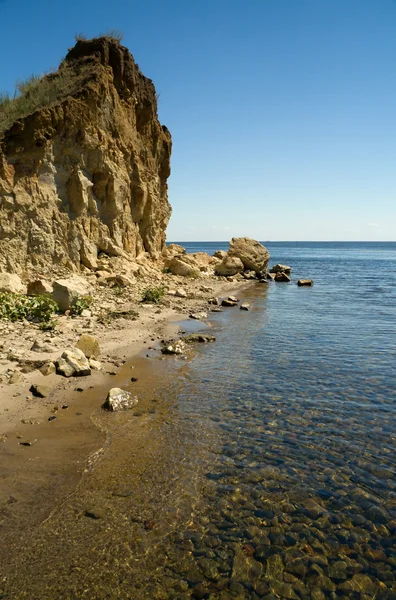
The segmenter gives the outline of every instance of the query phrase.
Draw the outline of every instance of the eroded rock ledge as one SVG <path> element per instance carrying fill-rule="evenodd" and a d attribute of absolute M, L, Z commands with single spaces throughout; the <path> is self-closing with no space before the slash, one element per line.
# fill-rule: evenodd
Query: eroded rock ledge
<path fill-rule="evenodd" d="M 167 196 L 167 179 L 170 173 L 171 135 L 168 130 L 158 122 L 155 88 L 151 80 L 143 76 L 128 49 L 112 38 L 104 37 L 77 43 L 69 52 L 57 71 L 43 79 L 46 85 L 56 85 L 61 89 L 55 101 L 18 120 L 6 131 L 0 132 L 0 271 L 20 274 L 39 269 L 46 270 L 49 264 L 74 271 L 96 269 L 98 253 L 132 259 L 144 253 L 157 257 L 165 247 L 165 231 L 171 212 Z"/>

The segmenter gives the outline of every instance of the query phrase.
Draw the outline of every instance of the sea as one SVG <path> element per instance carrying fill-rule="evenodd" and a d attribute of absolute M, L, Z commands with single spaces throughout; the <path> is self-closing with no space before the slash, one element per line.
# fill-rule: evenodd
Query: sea
<path fill-rule="evenodd" d="M 240 299 L 250 304 L 249 312 L 233 308 L 211 314 L 207 323 L 181 322 L 182 331 L 211 330 L 217 342 L 200 345 L 188 359 L 172 357 L 157 362 L 162 382 L 155 391 L 151 410 L 152 446 L 143 445 L 151 456 L 139 467 L 139 440 L 126 419 L 118 422 L 110 449 L 79 488 L 103 507 L 97 519 L 79 517 L 84 503 L 76 501 L 53 517 L 53 524 L 34 546 L 35 561 L 29 572 L 30 581 L 42 579 L 41 597 L 73 598 L 187 599 L 352 599 L 396 600 L 396 243 L 308 242 L 263 242 L 271 254 L 270 264 L 280 263 L 292 266 L 291 283 L 253 283 L 239 292 Z M 227 250 L 227 242 L 180 242 L 189 252 Z M 297 287 L 300 277 L 314 280 L 313 287 Z M 51 560 L 39 559 L 47 542 Z"/>

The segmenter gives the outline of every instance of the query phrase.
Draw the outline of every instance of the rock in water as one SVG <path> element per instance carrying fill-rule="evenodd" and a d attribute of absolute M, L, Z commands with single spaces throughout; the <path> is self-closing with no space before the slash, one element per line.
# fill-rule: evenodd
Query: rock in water
<path fill-rule="evenodd" d="M 250 238 L 232 238 L 228 254 L 230 256 L 238 257 L 242 262 L 246 270 L 253 271 L 261 274 L 266 273 L 270 255 L 266 248 L 257 241 Z"/>
<path fill-rule="evenodd" d="M 77 348 L 65 351 L 57 362 L 57 372 L 65 377 L 78 376 L 87 376 L 91 374 L 91 368 L 88 360 L 82 351 Z"/>
<path fill-rule="evenodd" d="M 309 279 L 301 279 L 297 281 L 297 285 L 301 287 L 302 286 L 313 286 L 313 280 Z"/>
<path fill-rule="evenodd" d="M 275 282 L 290 282 L 291 280 L 289 276 L 285 273 L 283 272 L 279 272 L 275 274 Z"/>
<path fill-rule="evenodd" d="M 130 409 L 138 403 L 138 398 L 134 396 L 129 392 L 120 388 L 113 388 L 109 390 L 107 398 L 102 407 L 111 411 L 118 411 Z"/>
<path fill-rule="evenodd" d="M 275 264 L 270 270 L 270 273 L 278 273 L 283 272 L 287 274 L 290 274 L 291 272 L 291 267 L 286 265 L 279 264 Z"/>
<path fill-rule="evenodd" d="M 109 255 L 135 257 L 145 252 L 157 257 L 165 247 L 165 231 L 171 212 L 167 197 L 167 180 L 170 174 L 171 134 L 158 120 L 156 91 L 151 80 L 143 76 L 129 51 L 113 38 L 104 36 L 90 40 L 79 40 L 67 54 L 57 71 L 40 79 L 41 97 L 57 95 L 55 101 L 47 104 L 43 101 L 27 113 L 14 114 L 0 132 L 0 230 L 5 231 L 0 240 L 0 270 L 17 273 L 46 268 L 49 263 L 68 267 L 77 272 L 81 267 L 96 268 L 98 252 L 102 251 Z"/>
<path fill-rule="evenodd" d="M 99 340 L 95 336 L 88 334 L 82 334 L 76 345 L 76 348 L 80 349 L 88 359 L 91 358 L 96 358 L 100 356 L 100 347 Z"/>
<path fill-rule="evenodd" d="M 240 305 L 240 309 L 243 310 L 248 311 L 250 308 L 250 304 L 246 302 Z"/>

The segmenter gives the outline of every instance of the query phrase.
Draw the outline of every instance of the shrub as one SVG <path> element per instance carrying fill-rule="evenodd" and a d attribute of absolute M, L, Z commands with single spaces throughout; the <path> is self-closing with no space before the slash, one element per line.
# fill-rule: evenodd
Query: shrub
<path fill-rule="evenodd" d="M 52 329 L 55 325 L 53 318 L 58 309 L 56 302 L 48 296 L 42 295 L 32 297 L 9 292 L 0 292 L 0 319 L 4 320 L 15 321 L 26 319 L 26 320 L 39 323 L 42 328 L 47 327 Z"/>
<path fill-rule="evenodd" d="M 148 288 L 143 291 L 142 298 L 142 302 L 153 303 L 158 303 L 162 297 L 164 295 L 165 291 L 163 287 L 159 286 L 160 287 L 154 287 Z"/>
<path fill-rule="evenodd" d="M 74 300 L 74 301 L 71 308 L 71 315 L 76 316 L 81 315 L 82 311 L 89 308 L 93 304 L 93 300 L 92 296 L 88 295 L 83 295 L 85 296 L 80 296 Z"/>

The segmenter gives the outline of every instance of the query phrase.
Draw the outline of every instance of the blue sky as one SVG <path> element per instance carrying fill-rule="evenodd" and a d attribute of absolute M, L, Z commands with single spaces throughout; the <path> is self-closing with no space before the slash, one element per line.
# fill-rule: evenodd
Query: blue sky
<path fill-rule="evenodd" d="M 245 235 L 263 240 L 396 240 L 396 0 L 143 0 L 70 0 L 66 2 L 19 0 L 0 0 L 1 52 L 0 90 L 13 91 L 15 80 L 55 68 L 80 31 L 91 37 L 116 27 L 124 33 L 123 43 L 129 48 L 146 76 L 152 78 L 160 95 L 159 114 L 161 122 L 167 125 L 173 136 L 172 174 L 169 183 L 169 198 L 174 210 L 168 230 L 168 240 L 227 240 L 234 236 Z"/>

